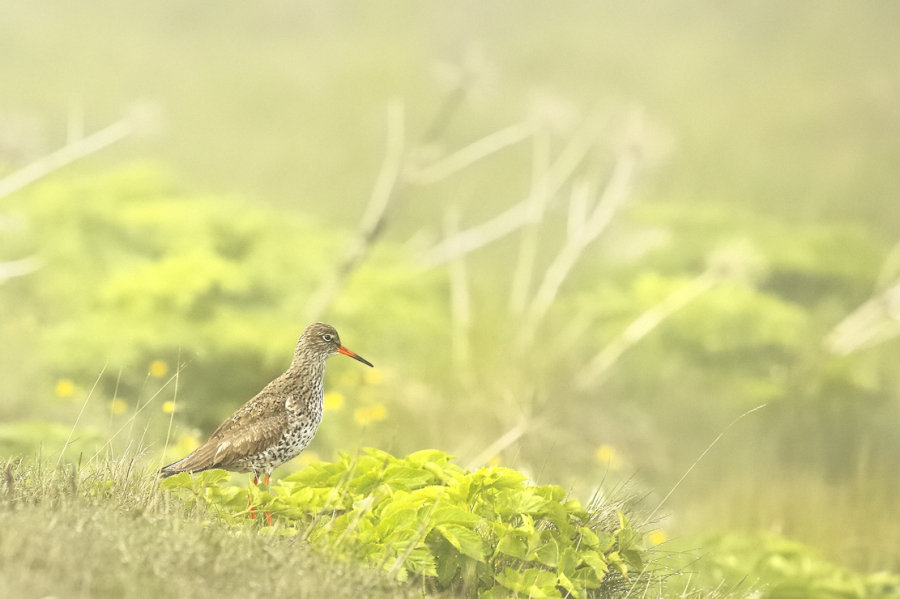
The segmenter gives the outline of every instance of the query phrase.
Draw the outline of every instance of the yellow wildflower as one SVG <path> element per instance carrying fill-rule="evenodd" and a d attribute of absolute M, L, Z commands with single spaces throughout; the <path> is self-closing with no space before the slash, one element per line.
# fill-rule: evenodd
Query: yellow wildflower
<path fill-rule="evenodd" d="M 195 435 L 179 435 L 178 444 L 177 444 L 179 453 L 186 455 L 197 449 L 200 445 L 200 441 Z"/>
<path fill-rule="evenodd" d="M 595 455 L 597 460 L 601 463 L 608 466 L 612 469 L 617 469 L 620 464 L 620 459 L 617 451 L 611 445 L 601 445 L 597 450 Z"/>
<path fill-rule="evenodd" d="M 156 360 L 151 363 L 150 368 L 150 375 L 159 378 L 164 377 L 168 372 L 168 365 L 164 362 L 160 360 Z"/>
<path fill-rule="evenodd" d="M 69 379 L 62 379 L 57 382 L 55 389 L 56 395 L 61 398 L 66 398 L 71 397 L 74 393 L 75 389 L 73 381 Z"/>
<path fill-rule="evenodd" d="M 123 400 L 118 398 L 114 398 L 110 403 L 110 409 L 113 414 L 121 414 L 125 412 L 128 407 L 127 403 Z"/>
<path fill-rule="evenodd" d="M 340 410 L 344 405 L 345 401 L 343 395 L 338 392 L 329 392 L 325 393 L 323 402 L 324 406 L 324 410 L 328 411 L 333 410 Z"/>
<path fill-rule="evenodd" d="M 382 383 L 384 379 L 384 375 L 382 371 L 377 369 L 372 368 L 364 370 L 363 377 L 365 382 L 370 385 L 378 385 Z"/>
<path fill-rule="evenodd" d="M 667 534 L 661 530 L 657 530 L 649 534 L 648 539 L 651 545 L 660 545 L 668 540 Z"/>
<path fill-rule="evenodd" d="M 164 413 L 169 414 L 174 413 L 176 407 L 174 401 L 167 401 L 162 404 L 161 408 Z"/>
<path fill-rule="evenodd" d="M 354 411 L 354 418 L 357 423 L 361 425 L 365 425 L 386 419 L 387 415 L 387 408 L 382 404 L 374 404 L 368 407 L 359 408 Z"/>

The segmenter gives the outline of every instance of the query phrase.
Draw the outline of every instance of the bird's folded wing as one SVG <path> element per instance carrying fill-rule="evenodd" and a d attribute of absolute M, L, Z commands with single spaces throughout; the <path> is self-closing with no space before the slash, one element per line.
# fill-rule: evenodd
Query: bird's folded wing
<path fill-rule="evenodd" d="M 237 462 L 260 453 L 278 441 L 283 435 L 286 425 L 286 420 L 283 414 L 253 417 L 253 419 L 245 418 L 243 422 L 236 425 L 232 419 L 221 426 L 211 438 L 189 456 L 177 464 L 179 471 L 195 472 L 212 468 L 227 468 Z M 225 427 L 226 423 L 233 426 Z"/>

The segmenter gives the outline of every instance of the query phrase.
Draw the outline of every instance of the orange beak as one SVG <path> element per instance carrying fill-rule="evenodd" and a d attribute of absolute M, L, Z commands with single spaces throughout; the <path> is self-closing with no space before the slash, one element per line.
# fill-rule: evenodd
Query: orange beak
<path fill-rule="evenodd" d="M 372 364 L 357 354 L 352 351 L 341 345 L 338 348 L 338 353 L 348 356 L 361 362 L 373 368 L 373 364 Z"/>

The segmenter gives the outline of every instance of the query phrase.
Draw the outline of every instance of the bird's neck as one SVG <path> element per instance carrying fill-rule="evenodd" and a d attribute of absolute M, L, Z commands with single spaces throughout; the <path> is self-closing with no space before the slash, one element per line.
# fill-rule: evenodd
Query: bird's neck
<path fill-rule="evenodd" d="M 291 381 L 294 387 L 299 389 L 299 395 L 308 403 L 318 404 L 322 402 L 324 391 L 325 360 L 305 353 L 298 348 L 290 367 L 283 376 Z"/>

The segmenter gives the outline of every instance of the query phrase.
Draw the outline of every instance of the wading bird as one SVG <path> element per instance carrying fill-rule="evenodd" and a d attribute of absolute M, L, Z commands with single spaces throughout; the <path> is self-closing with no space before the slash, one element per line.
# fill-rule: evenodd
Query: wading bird
<path fill-rule="evenodd" d="M 161 469 L 161 476 L 166 477 L 185 472 L 192 473 L 217 468 L 238 472 L 254 473 L 253 484 L 258 484 L 260 477 L 267 485 L 274 469 L 297 456 L 306 448 L 315 435 L 323 414 L 325 360 L 332 355 L 341 354 L 351 357 L 371 367 L 371 363 L 343 346 L 336 330 L 328 324 L 316 323 L 307 327 L 299 338 L 290 367 L 286 372 L 271 382 L 223 423 L 218 428 L 207 441 L 186 457 Z M 271 516 L 267 513 L 267 520 L 271 525 Z M 251 519 L 255 516 L 251 507 Z"/>

